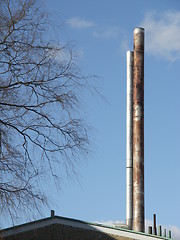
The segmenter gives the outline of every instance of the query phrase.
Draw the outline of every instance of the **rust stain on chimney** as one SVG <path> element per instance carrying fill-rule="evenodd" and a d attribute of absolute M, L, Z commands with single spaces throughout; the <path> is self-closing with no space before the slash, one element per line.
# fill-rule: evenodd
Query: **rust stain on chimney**
<path fill-rule="evenodd" d="M 134 33 L 134 63 L 133 86 L 133 228 L 135 231 L 144 232 L 144 227 L 145 229 L 144 222 L 144 28 L 135 28 Z"/>

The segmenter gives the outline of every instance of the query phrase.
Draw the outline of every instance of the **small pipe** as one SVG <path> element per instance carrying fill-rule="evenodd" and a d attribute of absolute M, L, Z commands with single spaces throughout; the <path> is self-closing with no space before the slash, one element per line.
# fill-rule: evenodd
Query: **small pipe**
<path fill-rule="evenodd" d="M 156 235 L 157 235 L 156 221 L 156 214 L 153 214 L 153 234 Z"/>
<path fill-rule="evenodd" d="M 166 229 L 164 229 L 164 232 L 163 237 L 166 237 Z"/>
<path fill-rule="evenodd" d="M 148 234 L 152 234 L 152 226 L 149 226 L 148 229 Z"/>
<path fill-rule="evenodd" d="M 171 231 L 169 229 L 168 234 L 168 238 L 172 239 L 171 238 Z"/>
<path fill-rule="evenodd" d="M 158 227 L 158 235 L 161 236 L 162 236 L 162 228 L 160 224 Z"/>
<path fill-rule="evenodd" d="M 53 210 L 51 210 L 51 217 L 54 217 L 55 215 L 55 211 Z"/>

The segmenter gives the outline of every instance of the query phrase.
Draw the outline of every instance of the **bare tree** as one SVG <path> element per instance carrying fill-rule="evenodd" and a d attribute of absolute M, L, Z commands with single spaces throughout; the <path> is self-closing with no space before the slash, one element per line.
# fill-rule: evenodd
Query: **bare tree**
<path fill-rule="evenodd" d="M 79 117 L 78 109 L 81 92 L 86 86 L 86 78 L 83 77 L 75 59 L 73 55 L 72 49 L 69 44 L 61 44 L 58 42 L 49 41 L 47 32 L 50 32 L 50 25 L 47 13 L 41 11 L 37 4 L 36 0 L 1 0 L 0 3 L 0 139 L 1 147 L 0 158 L 0 210 L 9 213 L 13 218 L 15 213 L 24 208 L 38 207 L 38 203 L 46 202 L 46 196 L 41 190 L 40 186 L 44 177 L 48 178 L 51 177 L 58 183 L 61 179 L 62 168 L 67 174 L 75 170 L 74 165 L 78 155 L 82 153 L 88 154 L 89 141 L 87 127 Z"/>

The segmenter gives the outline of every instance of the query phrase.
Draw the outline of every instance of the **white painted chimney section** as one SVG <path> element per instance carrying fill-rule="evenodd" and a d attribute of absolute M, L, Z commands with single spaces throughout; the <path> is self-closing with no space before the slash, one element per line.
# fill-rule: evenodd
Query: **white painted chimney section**
<path fill-rule="evenodd" d="M 127 51 L 127 102 L 126 123 L 126 224 L 130 227 L 128 228 L 132 229 L 133 223 L 133 73 L 134 57 L 134 53 L 131 51 Z"/>

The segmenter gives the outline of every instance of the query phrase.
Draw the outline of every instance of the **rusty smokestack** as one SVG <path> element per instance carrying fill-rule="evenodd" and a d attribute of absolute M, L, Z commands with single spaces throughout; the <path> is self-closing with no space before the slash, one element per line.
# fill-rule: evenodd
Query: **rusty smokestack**
<path fill-rule="evenodd" d="M 133 230 L 140 232 L 144 232 L 145 228 L 144 217 L 144 28 L 134 28 L 134 60 L 133 83 Z"/>
<path fill-rule="evenodd" d="M 132 229 L 133 217 L 133 71 L 134 55 L 132 51 L 127 51 L 127 102 L 126 123 L 126 224 L 130 227 L 128 228 Z"/>

